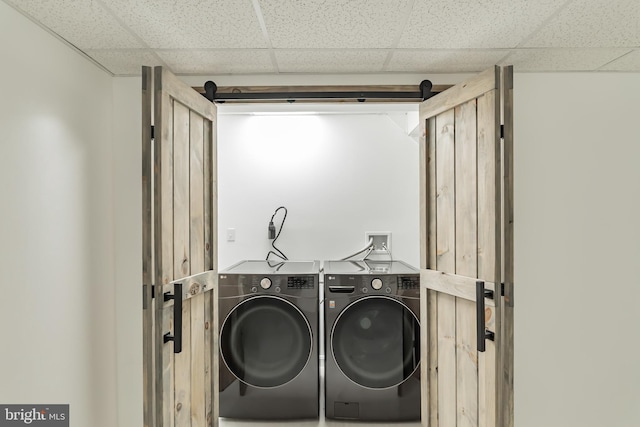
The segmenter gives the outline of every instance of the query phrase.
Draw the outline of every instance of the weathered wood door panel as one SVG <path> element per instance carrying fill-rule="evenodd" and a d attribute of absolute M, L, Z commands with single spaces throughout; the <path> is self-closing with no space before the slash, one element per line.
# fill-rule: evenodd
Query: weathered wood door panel
<path fill-rule="evenodd" d="M 420 104 L 420 121 L 423 131 L 420 145 L 421 179 L 421 273 L 423 329 L 422 346 L 423 402 L 423 425 L 434 427 L 488 427 L 510 425 L 512 416 L 501 410 L 504 398 L 510 395 L 509 385 L 504 383 L 505 362 L 510 361 L 505 355 L 512 347 L 512 339 L 505 339 L 502 331 L 503 305 L 500 286 L 503 263 L 503 196 L 512 190 L 510 186 L 503 188 L 502 149 L 500 133 L 501 115 L 501 83 L 503 70 L 495 67 Z M 492 298 L 477 298 L 478 282 L 493 293 Z M 488 332 L 493 332 L 493 340 L 484 340 L 483 320 Z M 482 330 L 484 351 L 480 346 L 478 324 Z M 511 75 L 509 66 L 503 73 Z"/>
<path fill-rule="evenodd" d="M 218 370 L 216 297 L 217 271 L 215 250 L 217 238 L 216 143 L 215 139 L 216 121 L 215 106 L 162 67 L 143 67 L 143 251 L 145 376 L 144 380 L 145 394 L 144 423 L 150 427 L 185 427 L 216 426 L 218 422 L 217 399 L 217 374 Z M 154 139 L 150 137 L 151 110 L 154 118 Z"/>

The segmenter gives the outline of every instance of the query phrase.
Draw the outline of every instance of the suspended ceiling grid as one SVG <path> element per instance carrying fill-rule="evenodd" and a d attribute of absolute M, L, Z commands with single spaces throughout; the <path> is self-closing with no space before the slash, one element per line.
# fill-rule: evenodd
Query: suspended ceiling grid
<path fill-rule="evenodd" d="M 640 71 L 640 0 L 298 0 L 3 0 L 90 57 L 116 76 L 139 75 L 141 65 L 162 65 L 179 75 L 306 74 L 464 73 L 481 71 L 495 64 L 512 64 L 516 71 Z"/>

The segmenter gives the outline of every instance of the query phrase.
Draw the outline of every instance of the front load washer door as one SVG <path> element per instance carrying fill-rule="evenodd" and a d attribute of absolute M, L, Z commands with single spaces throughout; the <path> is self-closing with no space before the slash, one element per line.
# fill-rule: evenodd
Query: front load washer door
<path fill-rule="evenodd" d="M 419 322 L 415 315 L 401 302 L 393 298 L 372 296 L 360 299 L 347 306 L 336 319 L 331 335 L 331 350 L 337 365 L 344 375 L 354 382 L 364 387 L 379 389 L 397 386 L 409 378 L 418 367 L 420 358 L 419 349 Z"/>
<path fill-rule="evenodd" d="M 310 358 L 312 347 L 312 333 L 309 323 L 298 308 L 284 299 L 268 296 L 261 296 L 245 300 L 233 309 L 224 321 L 220 338 L 220 348 L 223 361 L 236 378 L 243 382 L 256 387 L 269 388 L 281 386 L 291 381 L 304 369 Z"/>

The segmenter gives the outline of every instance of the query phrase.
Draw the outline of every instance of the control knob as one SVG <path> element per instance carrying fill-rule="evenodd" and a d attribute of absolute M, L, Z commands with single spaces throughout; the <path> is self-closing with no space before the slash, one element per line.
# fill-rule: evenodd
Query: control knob
<path fill-rule="evenodd" d="M 382 280 L 378 278 L 376 278 L 372 280 L 371 283 L 372 288 L 376 290 L 380 290 L 382 288 L 383 284 Z"/>
<path fill-rule="evenodd" d="M 265 290 L 270 288 L 272 284 L 272 281 L 267 276 L 260 281 L 260 286 Z"/>

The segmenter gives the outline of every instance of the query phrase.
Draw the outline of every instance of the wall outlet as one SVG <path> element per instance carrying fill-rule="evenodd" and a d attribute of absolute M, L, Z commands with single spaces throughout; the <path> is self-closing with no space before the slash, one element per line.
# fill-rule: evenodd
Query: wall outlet
<path fill-rule="evenodd" d="M 367 243 L 373 238 L 373 249 L 372 254 L 385 254 L 391 251 L 391 232 L 365 232 L 365 238 Z"/>

